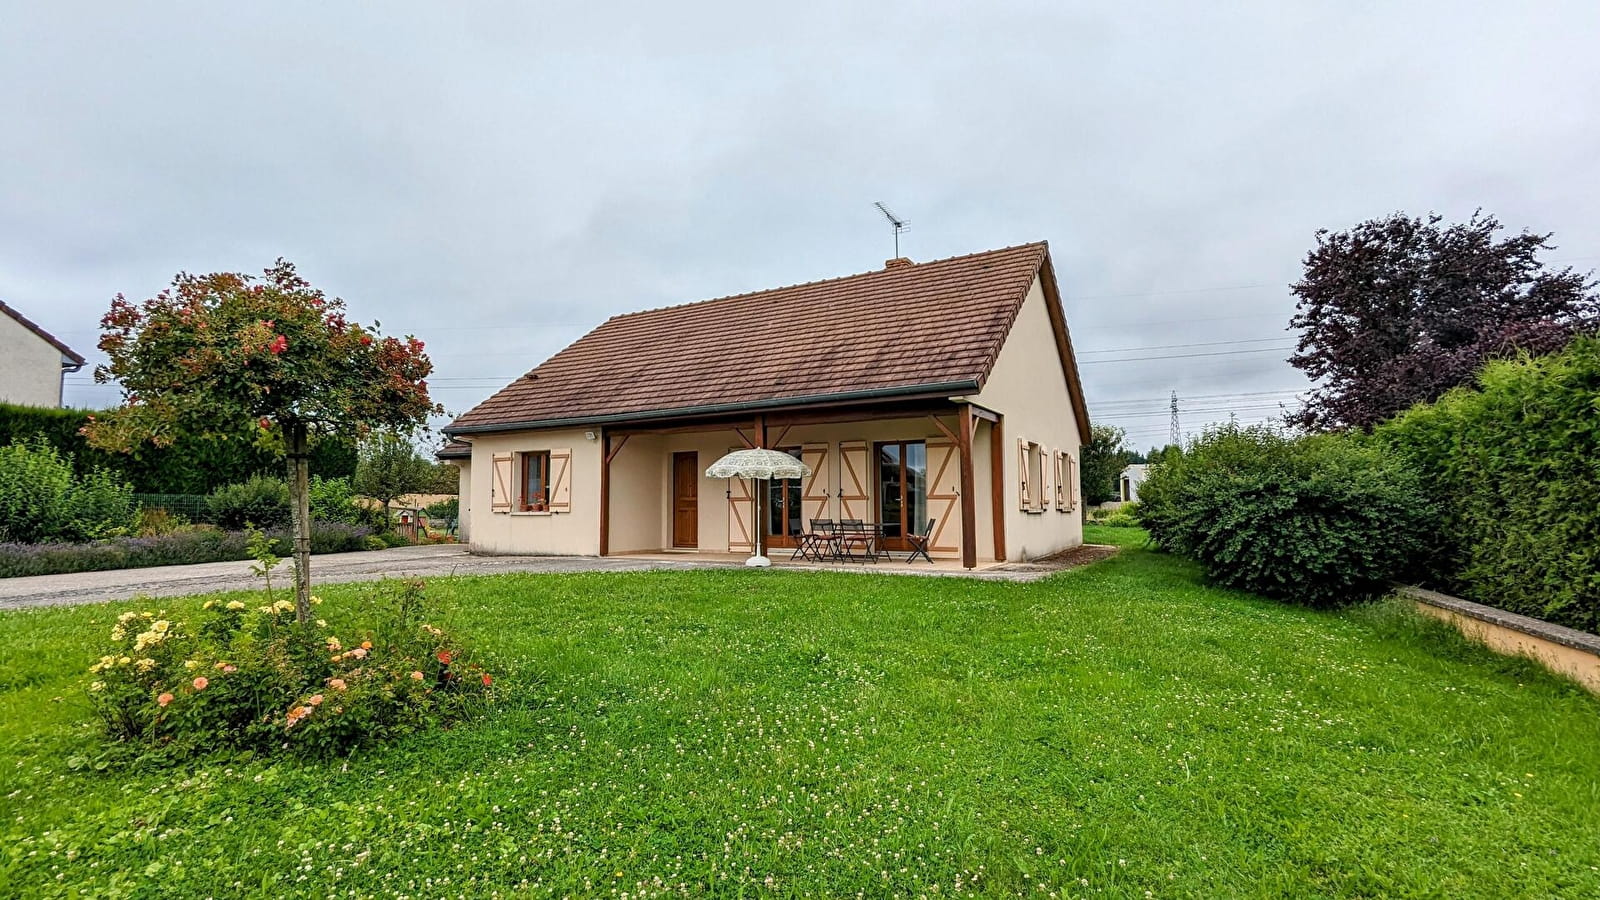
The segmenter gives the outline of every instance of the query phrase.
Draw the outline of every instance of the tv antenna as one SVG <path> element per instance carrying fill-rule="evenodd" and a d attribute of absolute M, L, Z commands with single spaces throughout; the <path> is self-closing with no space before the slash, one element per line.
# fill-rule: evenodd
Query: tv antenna
<path fill-rule="evenodd" d="M 900 258 L 898 239 L 901 232 L 907 230 L 909 223 L 899 218 L 882 202 L 874 202 L 875 206 L 891 224 L 893 228 L 894 238 L 895 258 Z"/>

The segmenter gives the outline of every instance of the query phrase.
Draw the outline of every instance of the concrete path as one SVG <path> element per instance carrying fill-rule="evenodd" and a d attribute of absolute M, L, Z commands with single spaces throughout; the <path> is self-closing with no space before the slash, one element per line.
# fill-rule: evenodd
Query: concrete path
<path fill-rule="evenodd" d="M 258 589 L 263 582 L 250 573 L 251 561 L 225 562 L 0 579 L 0 610 L 53 605 L 70 605 L 143 596 L 180 596 L 221 591 Z M 440 544 L 373 551 L 318 555 L 312 557 L 313 582 L 331 583 L 376 580 L 387 577 L 434 577 L 529 572 L 635 571 L 693 566 L 671 562 L 588 557 L 472 556 L 462 545 Z M 288 560 L 275 571 L 275 582 L 288 583 L 291 576 Z"/>
<path fill-rule="evenodd" d="M 461 545 L 445 544 L 312 556 L 313 581 L 319 583 L 370 581 L 390 577 L 444 577 L 454 575 L 490 575 L 516 572 L 557 573 L 683 569 L 743 568 L 742 559 L 733 555 L 666 557 L 661 555 L 612 557 L 532 556 L 473 556 Z M 250 574 L 251 561 L 213 563 L 0 579 L 0 611 L 43 606 L 80 604 L 144 596 L 164 597 L 261 588 L 262 580 Z M 839 564 L 785 563 L 786 550 L 776 556 L 778 567 L 789 570 L 832 571 L 1013 581 L 1032 581 L 1115 552 L 1114 548 L 1088 545 L 1041 564 L 1001 564 L 971 571 L 942 566 Z M 287 561 L 275 572 L 275 583 L 288 584 L 292 576 Z"/>

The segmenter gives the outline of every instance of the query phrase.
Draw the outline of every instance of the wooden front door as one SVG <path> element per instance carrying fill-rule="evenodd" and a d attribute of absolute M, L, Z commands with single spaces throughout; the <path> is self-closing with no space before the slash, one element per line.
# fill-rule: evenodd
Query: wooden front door
<path fill-rule="evenodd" d="M 676 548 L 698 548 L 698 490 L 699 472 L 697 451 L 673 453 L 672 546 Z"/>

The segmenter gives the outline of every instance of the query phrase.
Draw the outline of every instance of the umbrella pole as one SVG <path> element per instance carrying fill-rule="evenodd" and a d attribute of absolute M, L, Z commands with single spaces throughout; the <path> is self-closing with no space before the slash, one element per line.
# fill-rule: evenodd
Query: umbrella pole
<path fill-rule="evenodd" d="M 760 479 L 751 477 L 753 495 L 755 540 L 754 542 L 755 554 L 747 563 L 748 566 L 759 567 L 771 566 L 770 560 L 765 556 L 764 549 L 765 522 L 763 514 L 763 497 L 760 488 Z"/>

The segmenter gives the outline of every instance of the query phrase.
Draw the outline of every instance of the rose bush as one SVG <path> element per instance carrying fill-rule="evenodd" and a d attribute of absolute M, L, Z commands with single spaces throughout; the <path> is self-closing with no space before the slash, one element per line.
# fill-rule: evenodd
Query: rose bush
<path fill-rule="evenodd" d="M 319 619 L 303 625 L 294 622 L 294 603 L 283 599 L 259 603 L 207 601 L 202 615 L 190 624 L 166 616 L 165 612 L 124 612 L 110 631 L 109 651 L 90 667 L 89 700 L 110 739 L 139 752 L 179 757 L 226 748 L 317 756 L 332 755 L 454 720 L 492 697 L 493 681 L 446 632 L 428 622 L 423 582 L 383 582 L 367 590 L 361 609 L 372 614 L 372 626 L 346 642 Z"/>

